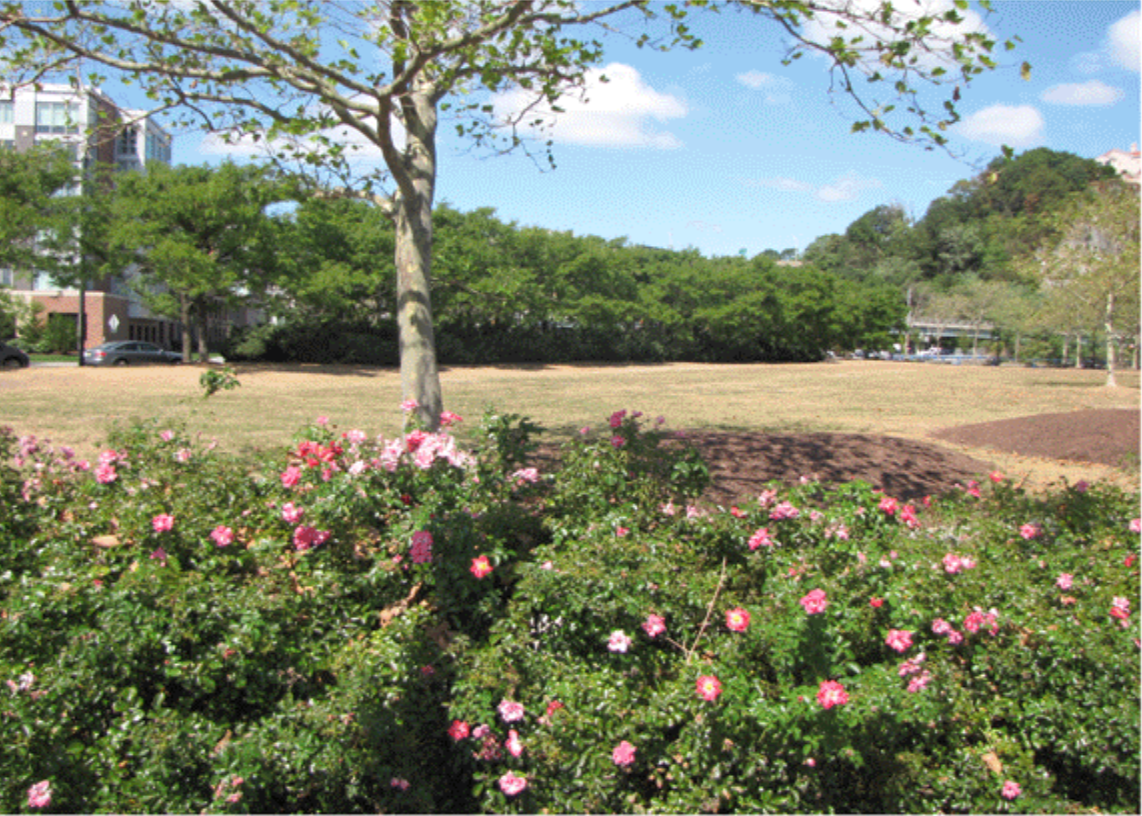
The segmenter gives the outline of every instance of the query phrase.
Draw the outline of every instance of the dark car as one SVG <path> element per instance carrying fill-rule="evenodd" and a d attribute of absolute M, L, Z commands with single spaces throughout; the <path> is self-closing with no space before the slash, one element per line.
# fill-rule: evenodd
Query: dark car
<path fill-rule="evenodd" d="M 0 343 L 0 368 L 5 369 L 11 369 L 23 367 L 28 367 L 30 364 L 30 359 L 24 351 L 14 346 Z"/>
<path fill-rule="evenodd" d="M 103 344 L 84 351 L 84 364 L 92 366 L 123 365 L 154 363 L 176 364 L 182 361 L 181 354 L 166 350 L 152 343 L 137 341 L 117 341 Z"/>

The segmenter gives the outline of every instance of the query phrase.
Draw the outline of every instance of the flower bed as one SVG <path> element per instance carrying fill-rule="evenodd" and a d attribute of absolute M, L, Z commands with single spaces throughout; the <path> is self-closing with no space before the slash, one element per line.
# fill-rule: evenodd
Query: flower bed
<path fill-rule="evenodd" d="M 487 415 L 479 447 L 464 451 L 447 432 L 385 440 L 318 421 L 278 460 L 242 463 L 171 430 L 137 426 L 117 435 L 97 462 L 80 462 L 65 449 L 0 433 L 0 645 L 0 719 L 7 749 L 0 761 L 0 808 L 48 811 L 672 811 L 1134 811 L 1139 797 L 1138 497 L 1100 486 L 1065 485 L 1048 495 L 1028 495 L 998 473 L 923 502 L 904 503 L 862 484 L 773 486 L 729 509 L 693 506 L 708 477 L 700 459 L 655 422 L 622 410 L 566 447 L 557 474 L 524 467 L 531 425 L 518 416 Z"/>

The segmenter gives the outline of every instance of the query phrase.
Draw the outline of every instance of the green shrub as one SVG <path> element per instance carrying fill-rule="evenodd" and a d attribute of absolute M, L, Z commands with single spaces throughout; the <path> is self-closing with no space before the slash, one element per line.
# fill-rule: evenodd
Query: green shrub
<path fill-rule="evenodd" d="M 860 484 L 772 486 L 730 510 L 693 505 L 709 474 L 691 449 L 636 413 L 616 412 L 600 432 L 586 432 L 564 448 L 558 469 L 543 474 L 525 466 L 535 426 L 522 417 L 488 412 L 476 451 L 462 450 L 447 432 L 378 440 L 318 419 L 283 457 L 243 462 L 153 422 L 121 429 L 93 464 L 42 441 L 0 434 L 0 692 L 0 808 L 11 812 L 41 805 L 46 782 L 51 810 L 139 812 L 573 811 L 1133 812 L 1139 797 L 1138 533 L 1138 496 L 1082 483 L 1034 496 L 999 476 L 913 508 Z"/>

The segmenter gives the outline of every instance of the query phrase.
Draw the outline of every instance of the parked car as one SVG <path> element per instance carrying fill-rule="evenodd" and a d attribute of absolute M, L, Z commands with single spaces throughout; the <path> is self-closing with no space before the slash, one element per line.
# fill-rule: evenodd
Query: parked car
<path fill-rule="evenodd" d="M 166 350 L 152 343 L 137 341 L 117 341 L 103 344 L 84 351 L 84 364 L 93 366 L 122 365 L 153 363 L 177 364 L 183 360 L 181 354 Z"/>
<path fill-rule="evenodd" d="M 24 351 L 14 346 L 2 343 L 0 343 L 0 368 L 7 369 L 26 367 L 30 366 L 30 359 Z"/>

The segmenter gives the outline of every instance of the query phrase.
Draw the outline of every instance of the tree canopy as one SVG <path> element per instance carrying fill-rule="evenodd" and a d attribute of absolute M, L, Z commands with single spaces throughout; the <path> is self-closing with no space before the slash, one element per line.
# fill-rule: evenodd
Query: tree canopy
<path fill-rule="evenodd" d="M 0 266 L 51 271 L 68 248 L 67 242 L 72 235 L 76 211 L 71 202 L 57 194 L 76 184 L 78 173 L 66 151 L 50 143 L 26 152 L 0 148 Z"/>
<path fill-rule="evenodd" d="M 237 304 L 247 294 L 261 291 L 277 257 L 271 247 L 271 223 L 265 208 L 284 197 L 283 186 L 274 183 L 263 168 L 226 163 L 217 168 L 153 165 L 145 171 L 117 175 L 108 234 L 111 259 L 104 270 L 118 274 L 129 273 L 135 290 L 151 310 L 183 322 L 183 356 L 188 362 L 191 354 L 190 325 L 198 325 L 199 355 L 205 361 L 209 317 Z"/>

